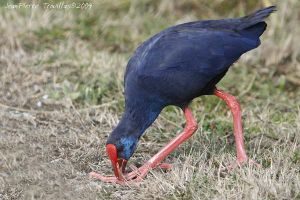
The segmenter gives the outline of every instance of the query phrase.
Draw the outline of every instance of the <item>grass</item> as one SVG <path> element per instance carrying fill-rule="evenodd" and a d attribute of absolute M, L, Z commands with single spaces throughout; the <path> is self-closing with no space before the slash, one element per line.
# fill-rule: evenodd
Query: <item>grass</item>
<path fill-rule="evenodd" d="M 92 1 L 92 10 L 26 9 L 6 9 L 5 3 L 1 3 L 0 12 L 0 128 L 0 199 L 199 199 L 300 199 L 300 87 L 299 13 L 300 4 L 297 0 L 277 1 L 200 1 L 191 0 L 185 1 L 130 0 L 112 1 Z M 276 3 L 279 10 L 268 19 L 268 29 L 262 37 L 262 45 L 257 49 L 243 56 L 231 69 L 220 83 L 219 87 L 237 96 L 242 104 L 246 146 L 250 157 L 262 165 L 262 169 L 247 165 L 230 173 L 221 172 L 221 167 L 234 161 L 235 153 L 230 112 L 223 102 L 212 96 L 197 98 L 191 105 L 198 120 L 199 129 L 195 135 L 167 158 L 167 161 L 174 164 L 173 170 L 167 173 L 155 169 L 139 186 L 126 186 L 112 185 L 88 179 L 87 174 L 94 169 L 106 174 L 112 174 L 110 163 L 105 155 L 104 145 L 108 135 L 116 125 L 123 111 L 123 74 L 128 59 L 138 45 L 152 35 L 171 25 L 198 19 L 219 18 L 241 16 L 255 9 Z M 136 164 L 144 162 L 160 149 L 163 145 L 182 130 L 184 123 L 181 111 L 177 108 L 167 107 L 141 140 L 138 148 L 131 161 Z"/>

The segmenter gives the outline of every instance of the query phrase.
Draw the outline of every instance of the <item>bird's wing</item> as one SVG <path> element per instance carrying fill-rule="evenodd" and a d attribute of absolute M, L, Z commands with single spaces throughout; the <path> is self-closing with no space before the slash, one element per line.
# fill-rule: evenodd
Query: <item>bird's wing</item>
<path fill-rule="evenodd" d="M 258 46 L 259 40 L 253 40 L 243 36 L 237 32 L 227 29 L 202 29 L 190 27 L 177 27 L 173 29 L 168 29 L 160 34 L 152 38 L 140 47 L 130 61 L 127 67 L 125 78 L 125 90 L 126 88 L 126 83 L 135 80 L 139 87 L 144 88 L 146 91 L 157 92 L 174 99 L 174 90 L 177 96 L 195 96 L 210 83 L 215 84 L 223 77 L 230 66 L 233 63 L 244 53 Z"/>
<path fill-rule="evenodd" d="M 208 69 L 214 72 L 221 70 L 222 71 L 236 60 L 244 53 L 258 46 L 259 45 L 257 40 L 252 40 L 234 31 L 225 29 L 221 30 L 207 29 L 178 29 L 170 32 L 162 36 L 151 49 L 144 53 L 144 58 L 141 67 L 147 69 L 151 69 L 155 68 L 161 70 L 176 67 L 180 67 L 186 69 L 208 70 Z"/>

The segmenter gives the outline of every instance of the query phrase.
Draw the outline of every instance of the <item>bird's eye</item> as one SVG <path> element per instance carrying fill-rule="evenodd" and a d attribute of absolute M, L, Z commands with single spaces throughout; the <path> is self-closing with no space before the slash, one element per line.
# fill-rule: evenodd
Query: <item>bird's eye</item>
<path fill-rule="evenodd" d="M 121 146 L 117 149 L 118 152 L 122 152 L 124 150 L 124 146 L 123 145 L 119 145 Z"/>

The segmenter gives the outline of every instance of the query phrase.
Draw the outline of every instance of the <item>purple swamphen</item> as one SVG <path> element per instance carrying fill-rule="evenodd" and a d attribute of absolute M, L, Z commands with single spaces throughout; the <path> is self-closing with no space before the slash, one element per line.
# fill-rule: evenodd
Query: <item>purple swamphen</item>
<path fill-rule="evenodd" d="M 240 18 L 216 20 L 208 20 L 185 23 L 168 28 L 155 35 L 140 45 L 130 59 L 127 66 L 124 79 L 125 95 L 125 110 L 120 121 L 107 140 L 106 149 L 112 164 L 115 176 L 109 177 L 103 176 L 95 172 L 91 172 L 90 176 L 103 181 L 123 184 L 128 181 L 140 181 L 154 167 L 170 168 L 170 165 L 161 163 L 164 159 L 197 130 L 197 123 L 188 106 L 193 99 L 202 95 L 215 95 L 225 101 L 232 113 L 237 156 L 237 164 L 242 164 L 248 160 L 244 147 L 240 106 L 235 97 L 216 88 L 216 84 L 223 78 L 231 65 L 239 59 L 242 54 L 255 48 L 260 45 L 260 38 L 267 26 L 265 19 L 276 10 L 275 5 L 258 10 L 247 16 Z M 174 105 L 182 108 L 186 119 L 186 125 L 183 132 L 177 136 L 142 166 L 125 175 L 125 165 L 135 150 L 139 139 L 147 128 L 154 122 L 164 107 Z"/>

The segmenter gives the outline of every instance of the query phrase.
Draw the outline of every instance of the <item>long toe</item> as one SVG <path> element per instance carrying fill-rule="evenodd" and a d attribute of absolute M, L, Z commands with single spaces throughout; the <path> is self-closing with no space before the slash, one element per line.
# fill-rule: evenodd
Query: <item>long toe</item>
<path fill-rule="evenodd" d="M 114 182 L 118 179 L 116 177 L 112 176 L 104 176 L 98 173 L 94 172 L 90 172 L 89 175 L 90 178 L 92 178 L 100 180 L 106 182 Z"/>
<path fill-rule="evenodd" d="M 150 169 L 148 165 L 143 165 L 142 167 L 138 168 L 132 166 L 130 167 L 134 170 L 133 171 L 127 174 L 126 177 L 127 180 L 140 180 L 144 178 L 149 172 L 151 168 Z"/>

